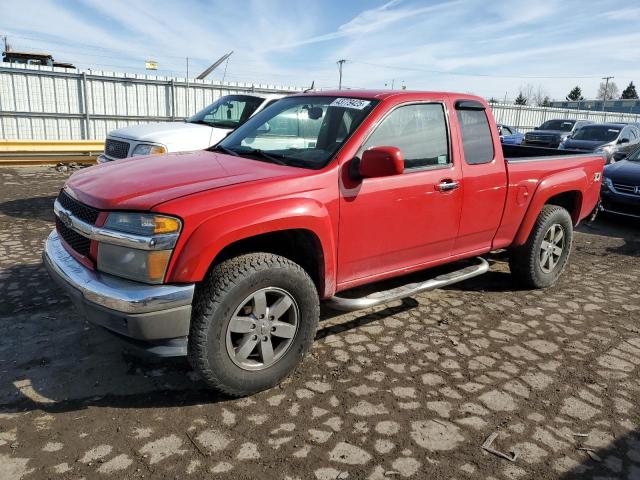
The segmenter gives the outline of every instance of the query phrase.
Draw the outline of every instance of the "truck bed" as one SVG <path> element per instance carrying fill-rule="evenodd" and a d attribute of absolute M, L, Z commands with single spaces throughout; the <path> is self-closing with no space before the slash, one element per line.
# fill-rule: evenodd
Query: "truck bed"
<path fill-rule="evenodd" d="M 541 157 L 545 157 L 560 158 L 568 156 L 592 157 L 596 154 L 586 153 L 584 151 L 568 150 L 564 150 L 541 147 L 516 145 L 502 144 L 502 148 L 504 157 L 508 162 L 529 161 L 533 159 L 541 159 Z"/>

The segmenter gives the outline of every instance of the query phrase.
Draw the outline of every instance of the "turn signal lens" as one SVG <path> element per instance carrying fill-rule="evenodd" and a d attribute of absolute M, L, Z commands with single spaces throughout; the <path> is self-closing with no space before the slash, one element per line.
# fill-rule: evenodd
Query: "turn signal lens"
<path fill-rule="evenodd" d="M 161 216 L 154 216 L 154 233 L 159 234 L 170 233 L 174 233 L 179 231 L 181 226 L 180 221 L 174 218 Z"/>
<path fill-rule="evenodd" d="M 164 250 L 160 251 L 152 251 L 148 253 L 147 262 L 147 275 L 150 282 L 159 283 L 163 280 L 166 269 L 168 265 L 171 252 L 170 250 Z"/>

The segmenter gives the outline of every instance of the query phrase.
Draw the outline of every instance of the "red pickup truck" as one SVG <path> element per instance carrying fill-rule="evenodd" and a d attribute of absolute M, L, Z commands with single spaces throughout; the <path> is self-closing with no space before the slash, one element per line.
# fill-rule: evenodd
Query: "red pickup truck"
<path fill-rule="evenodd" d="M 569 258 L 573 227 L 593 210 L 599 197 L 604 159 L 599 155 L 579 155 L 566 151 L 502 145 L 486 101 L 470 95 L 429 92 L 333 91 L 292 95 L 265 109 L 209 150 L 124 160 L 79 171 L 70 178 L 55 201 L 56 227 L 46 242 L 44 261 L 52 276 L 64 286 L 88 320 L 157 355 L 186 355 L 207 384 L 232 395 L 244 395 L 271 387 L 293 371 L 313 342 L 317 327 L 321 300 L 337 310 L 366 308 L 460 281 L 486 272 L 489 264 L 479 256 L 498 249 L 508 249 L 512 274 L 518 282 L 532 288 L 547 288 L 557 280 Z M 374 288 L 383 280 L 445 264 L 450 268 L 434 278 L 386 289 Z M 372 293 L 356 295 L 354 287 L 369 284 Z"/>

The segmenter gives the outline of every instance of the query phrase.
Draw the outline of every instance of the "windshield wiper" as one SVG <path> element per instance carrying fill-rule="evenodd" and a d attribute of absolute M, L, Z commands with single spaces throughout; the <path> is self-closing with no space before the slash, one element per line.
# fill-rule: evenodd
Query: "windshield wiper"
<path fill-rule="evenodd" d="M 271 154 L 267 153 L 260 149 L 246 149 L 236 152 L 240 155 L 243 154 L 252 155 L 256 155 L 272 163 L 280 165 L 287 166 L 287 163 L 282 160 L 287 157 L 281 154 Z"/>
<path fill-rule="evenodd" d="M 234 150 L 228 148 L 221 145 L 215 145 L 208 150 L 213 151 L 220 151 L 227 154 L 235 156 L 240 156 L 238 152 Z"/>

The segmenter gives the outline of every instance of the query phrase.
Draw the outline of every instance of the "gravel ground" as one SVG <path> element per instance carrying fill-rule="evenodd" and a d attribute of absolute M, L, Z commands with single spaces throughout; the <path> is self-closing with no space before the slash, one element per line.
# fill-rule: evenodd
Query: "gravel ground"
<path fill-rule="evenodd" d="M 278 388 L 236 401 L 205 390 L 184 360 L 154 361 L 127 356 L 114 338 L 82 321 L 44 272 L 40 258 L 43 241 L 52 227 L 52 201 L 68 175 L 49 168 L 0 168 L 0 479 L 63 478 L 163 478 L 372 479 L 395 478 L 569 479 L 640 478 L 640 360 L 639 223 L 626 220 L 600 219 L 579 229 L 568 268 L 557 286 L 544 291 L 515 290 L 506 265 L 500 257 L 492 258 L 492 271 L 483 277 L 377 309 L 341 315 L 325 310 L 313 351 L 294 375 Z M 513 462 L 481 449 L 483 441 L 495 432 L 494 449 L 517 458 Z"/>

